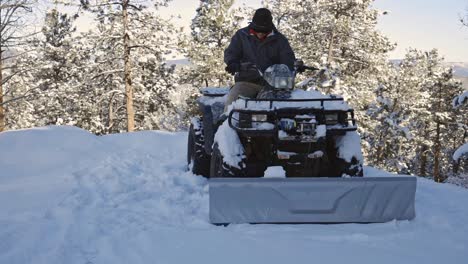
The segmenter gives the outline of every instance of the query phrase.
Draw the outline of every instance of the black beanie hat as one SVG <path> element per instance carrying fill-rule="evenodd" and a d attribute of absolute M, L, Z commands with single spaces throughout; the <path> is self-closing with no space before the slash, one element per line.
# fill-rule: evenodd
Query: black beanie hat
<path fill-rule="evenodd" d="M 256 10 L 253 18 L 252 21 L 249 26 L 254 30 L 258 32 L 260 32 L 267 33 L 272 31 L 274 27 L 272 20 L 272 15 L 270 11 L 265 8 L 261 8 Z"/>

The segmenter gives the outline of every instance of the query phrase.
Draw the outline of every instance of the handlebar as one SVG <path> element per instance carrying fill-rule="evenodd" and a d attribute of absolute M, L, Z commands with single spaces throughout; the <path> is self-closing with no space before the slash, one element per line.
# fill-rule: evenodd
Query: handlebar
<path fill-rule="evenodd" d="M 256 64 L 249 62 L 243 62 L 245 63 L 240 63 L 238 71 L 235 72 L 237 73 L 250 71 L 259 72 L 260 76 L 264 75 L 263 74 L 258 68 Z M 294 64 L 294 69 L 296 73 L 301 73 L 305 71 L 306 70 L 314 71 L 318 71 L 321 69 L 313 66 L 306 66 L 302 60 L 297 60 Z"/>
<path fill-rule="evenodd" d="M 301 73 L 305 71 L 306 70 L 317 71 L 321 69 L 311 66 L 304 65 L 304 62 L 300 59 L 299 59 L 295 61 L 294 65 L 295 71 Z"/>
<path fill-rule="evenodd" d="M 311 66 L 304 66 L 304 69 L 306 70 L 317 71 L 321 69 Z"/>

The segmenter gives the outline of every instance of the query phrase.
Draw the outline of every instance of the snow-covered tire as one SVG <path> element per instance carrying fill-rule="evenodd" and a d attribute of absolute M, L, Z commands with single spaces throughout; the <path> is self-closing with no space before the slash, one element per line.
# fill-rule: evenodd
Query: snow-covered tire
<path fill-rule="evenodd" d="M 334 172 L 336 173 L 337 177 L 344 176 L 342 175 L 347 175 L 353 177 L 363 177 L 363 167 L 362 162 L 358 161 L 354 156 L 351 161 L 352 162 L 348 162 L 342 159 L 338 158 L 336 159 L 334 167 L 333 165 L 332 167 L 338 171 Z"/>
<path fill-rule="evenodd" d="M 351 132 L 347 132 L 346 135 L 334 137 L 331 143 L 332 147 L 328 152 L 330 164 L 328 172 L 329 177 L 342 177 L 345 175 L 353 177 L 363 177 L 363 162 L 362 153 L 360 147 L 360 138 L 356 131 Z M 346 137 L 347 142 L 345 147 L 341 146 L 342 150 L 338 145 L 342 143 L 345 138 Z M 345 153 L 348 152 L 351 145 L 354 145 L 354 150 L 353 154 Z M 344 153 L 340 153 L 340 151 L 345 151 Z M 345 159 L 341 157 L 348 157 Z"/>
<path fill-rule="evenodd" d="M 242 171 L 238 169 L 232 167 L 225 163 L 224 160 L 223 156 L 219 148 L 217 143 L 215 143 L 213 147 L 212 156 L 211 154 L 210 171 L 210 178 L 221 178 L 238 177 L 242 177 Z"/>
<path fill-rule="evenodd" d="M 203 176 L 208 177 L 210 168 L 210 157 L 205 151 L 204 146 L 203 125 L 200 118 L 193 118 L 190 127 L 188 137 L 188 143 L 187 160 L 188 166 L 194 174 Z"/>

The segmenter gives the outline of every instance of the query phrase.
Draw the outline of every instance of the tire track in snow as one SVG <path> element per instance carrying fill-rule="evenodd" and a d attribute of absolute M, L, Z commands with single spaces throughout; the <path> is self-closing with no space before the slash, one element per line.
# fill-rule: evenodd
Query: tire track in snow
<path fill-rule="evenodd" d="M 161 228 L 195 227 L 208 227 L 208 201 L 206 181 L 200 177 L 196 177 L 185 170 L 184 160 L 180 159 L 180 150 L 160 148 L 156 154 L 139 153 L 133 150 L 126 150 L 118 153 L 114 153 L 99 163 L 90 168 L 83 169 L 74 173 L 76 184 L 74 190 L 60 208 L 69 212 L 70 216 L 63 240 L 66 243 L 57 250 L 60 259 L 64 261 L 74 259 L 79 263 L 93 262 L 97 255 L 109 253 L 98 252 L 98 248 L 103 248 L 102 241 L 113 241 L 114 245 L 110 246 L 110 250 L 117 255 L 119 246 L 115 241 L 123 237 L 130 238 L 140 236 L 149 230 L 156 230 Z M 63 222 L 62 218 L 54 222 Z"/>

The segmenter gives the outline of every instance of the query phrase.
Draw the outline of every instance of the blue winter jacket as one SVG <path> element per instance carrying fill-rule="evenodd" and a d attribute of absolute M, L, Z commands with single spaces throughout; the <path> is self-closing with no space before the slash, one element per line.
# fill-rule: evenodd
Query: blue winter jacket
<path fill-rule="evenodd" d="M 274 34 L 261 41 L 256 36 L 249 34 L 249 28 L 245 27 L 237 31 L 233 37 L 229 45 L 224 52 L 224 60 L 227 65 L 234 63 L 241 63 L 248 62 L 255 63 L 259 69 L 263 72 L 270 66 L 276 64 L 286 64 L 292 71 L 294 67 L 295 55 L 286 37 L 276 30 L 274 30 Z"/>

